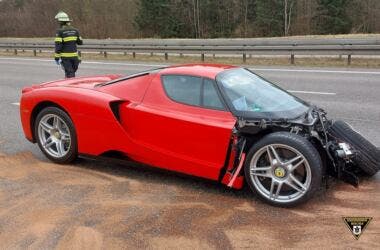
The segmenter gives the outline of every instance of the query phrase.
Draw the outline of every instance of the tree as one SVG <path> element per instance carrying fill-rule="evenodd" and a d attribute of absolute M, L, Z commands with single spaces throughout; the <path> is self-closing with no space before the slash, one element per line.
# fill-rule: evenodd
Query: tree
<path fill-rule="evenodd" d="M 180 36 L 181 31 L 180 30 L 184 24 L 178 19 L 176 15 L 173 11 L 173 7 L 170 0 L 141 0 L 138 8 L 138 12 L 136 16 L 135 21 L 139 30 L 144 34 L 149 34 L 154 36 L 158 36 L 163 38 L 174 37 Z"/>
<path fill-rule="evenodd" d="M 318 0 L 317 13 L 314 18 L 315 24 L 315 29 L 316 33 L 321 34 L 343 34 L 351 32 L 352 23 L 351 19 L 347 14 L 346 7 L 352 0 Z"/>
<path fill-rule="evenodd" d="M 232 0 L 227 1 L 217 0 L 202 0 L 200 7 L 201 11 L 200 22 L 201 26 L 200 27 L 202 37 L 208 38 L 225 37 L 230 37 L 237 25 L 237 16 L 234 12 L 235 8 L 235 4 Z"/>
<path fill-rule="evenodd" d="M 289 35 L 289 29 L 290 31 L 292 17 L 293 11 L 293 7 L 295 3 L 295 1 L 293 0 L 284 0 L 284 35 L 287 36 Z"/>
<path fill-rule="evenodd" d="M 283 34 L 284 26 L 284 0 L 256 0 L 256 24 L 259 29 L 260 33 L 264 36 L 280 36 Z"/>
<path fill-rule="evenodd" d="M 352 22 L 352 26 L 351 33 L 372 33 L 376 31 L 380 25 L 379 21 L 380 17 L 379 13 L 380 13 L 380 0 L 352 0 L 347 6 L 347 15 L 351 18 Z"/>
<path fill-rule="evenodd" d="M 80 0 L 0 0 L 0 37 L 45 37 L 53 35 L 58 25 L 54 18 L 59 9 L 67 12 L 73 20 L 73 25 L 79 28 L 84 38 L 139 38 L 143 37 L 180 38 L 252 37 L 294 35 L 352 33 L 373 33 L 380 32 L 380 0 Z"/>

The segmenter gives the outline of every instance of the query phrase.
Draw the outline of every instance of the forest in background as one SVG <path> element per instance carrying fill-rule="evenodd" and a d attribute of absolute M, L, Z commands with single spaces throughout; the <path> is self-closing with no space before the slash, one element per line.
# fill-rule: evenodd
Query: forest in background
<path fill-rule="evenodd" d="M 73 25 L 80 29 L 83 37 L 100 39 L 105 38 L 237 38 L 303 35 L 329 34 L 368 33 L 380 33 L 380 0 L 375 0 L 0 0 L 0 37 L 47 37 L 54 36 L 58 24 L 53 18 L 60 9 L 67 12 L 73 20 Z"/>

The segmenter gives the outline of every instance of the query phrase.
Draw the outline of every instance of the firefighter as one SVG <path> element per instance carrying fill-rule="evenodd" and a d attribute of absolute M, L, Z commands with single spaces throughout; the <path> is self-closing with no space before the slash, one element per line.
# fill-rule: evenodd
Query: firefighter
<path fill-rule="evenodd" d="M 60 28 L 57 30 L 55 40 L 55 53 L 54 57 L 57 65 L 61 65 L 65 72 L 65 77 L 68 78 L 75 77 L 75 74 L 81 61 L 77 50 L 77 45 L 82 45 L 83 43 L 78 30 L 71 26 L 71 21 L 68 15 L 64 12 L 60 11 L 54 18 L 59 22 Z"/>

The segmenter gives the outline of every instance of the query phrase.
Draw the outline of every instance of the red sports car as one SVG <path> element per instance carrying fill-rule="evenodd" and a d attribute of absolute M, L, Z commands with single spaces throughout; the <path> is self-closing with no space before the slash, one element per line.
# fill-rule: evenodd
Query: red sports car
<path fill-rule="evenodd" d="M 324 111 L 303 101 L 247 69 L 223 65 L 183 65 L 156 69 L 124 77 L 113 75 L 69 79 L 45 83 L 23 88 L 20 109 L 23 130 L 27 139 L 38 144 L 43 153 L 55 163 L 69 163 L 79 156 L 119 157 L 170 170 L 218 181 L 230 187 L 240 189 L 246 182 L 257 196 L 274 206 L 293 206 L 309 199 L 320 186 L 324 176 L 330 175 L 345 179 L 353 184 L 358 184 L 358 173 L 363 172 L 368 175 L 374 175 L 379 169 L 380 151 L 357 133 L 346 122 L 328 120 Z"/>

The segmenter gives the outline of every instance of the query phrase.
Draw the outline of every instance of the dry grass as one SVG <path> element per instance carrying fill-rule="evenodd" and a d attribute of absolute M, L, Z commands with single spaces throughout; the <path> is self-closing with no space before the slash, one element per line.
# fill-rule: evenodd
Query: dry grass
<path fill-rule="evenodd" d="M 364 38 L 379 38 L 380 34 L 376 33 L 369 34 L 367 33 L 360 33 L 356 34 L 346 34 L 324 35 L 301 35 L 297 36 L 279 37 L 266 37 L 244 38 L 235 38 L 238 39 L 296 39 L 300 38 L 311 39 L 316 38 L 321 39 L 342 38 L 359 38 L 357 39 Z M 33 41 L 51 41 L 54 39 L 50 37 L 23 38 L 3 37 L 0 40 L 1 41 L 12 41 L 16 42 Z M 160 39 L 158 38 L 147 38 L 143 39 L 127 39 L 130 40 L 139 40 Z M 109 41 L 109 39 L 85 39 L 88 40 L 105 40 Z M 127 40 L 125 39 L 111 39 L 111 41 L 114 40 Z M 177 40 L 187 40 L 181 38 Z M 230 38 L 226 38 L 227 39 L 232 39 Z M 175 39 L 177 38 L 173 38 L 171 39 Z M 224 39 L 224 38 L 220 38 L 220 39 Z"/>
<path fill-rule="evenodd" d="M 175 64 L 186 63 L 202 63 L 200 56 L 189 56 L 169 55 L 169 60 L 166 61 L 163 55 L 157 55 L 137 54 L 135 59 L 131 54 L 124 55 L 122 54 L 108 54 L 106 59 L 103 54 L 97 53 L 85 53 L 81 55 L 83 60 L 104 60 L 125 61 L 146 62 Z M 290 59 L 287 57 L 277 57 L 273 58 L 267 57 L 251 57 L 247 56 L 246 63 L 243 64 L 242 57 L 223 57 L 219 56 L 215 57 L 211 55 L 206 55 L 204 63 L 217 63 L 237 65 L 251 65 L 274 66 L 290 66 Z M 334 57 L 295 57 L 295 66 L 331 67 L 347 67 L 347 57 L 343 55 L 340 59 L 338 56 Z M 353 56 L 351 64 L 349 67 L 357 67 L 380 68 L 380 58 L 365 58 Z M 42 58 L 51 58 L 53 57 L 52 53 L 46 52 L 37 53 L 37 57 Z M 33 57 L 33 53 L 28 51 L 24 52 L 18 52 L 18 57 Z M 15 56 L 13 51 L 5 52 L 5 51 L 0 52 L 0 56 Z"/>
<path fill-rule="evenodd" d="M 366 33 L 360 33 L 356 34 L 344 34 L 326 35 L 310 35 L 296 36 L 280 37 L 283 38 L 287 38 L 291 39 L 296 38 L 315 38 L 322 39 L 327 38 L 325 39 L 332 38 L 366 38 L 379 37 L 380 35 L 380 34 L 374 33 L 370 34 Z M 279 37 L 273 37 L 275 39 Z M 267 38 L 270 39 L 272 38 Z"/>

